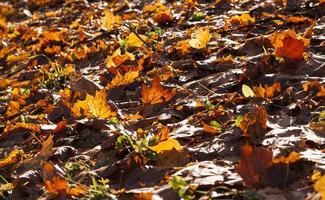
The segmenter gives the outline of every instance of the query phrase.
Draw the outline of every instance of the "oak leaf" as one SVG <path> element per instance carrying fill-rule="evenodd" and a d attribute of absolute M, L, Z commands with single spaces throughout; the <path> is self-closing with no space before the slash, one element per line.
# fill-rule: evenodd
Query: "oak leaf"
<path fill-rule="evenodd" d="M 152 81 L 151 86 L 143 86 L 141 91 L 142 97 L 141 99 L 144 104 L 155 104 L 167 102 L 171 100 L 173 98 L 174 94 L 175 93 L 170 90 L 166 89 L 164 89 L 160 82 L 160 78 L 158 77 L 157 77 Z"/>
<path fill-rule="evenodd" d="M 309 44 L 309 39 L 307 39 L 301 36 L 297 36 L 296 32 L 293 30 L 288 30 L 281 32 L 277 32 L 271 35 L 269 38 L 271 42 L 275 49 L 275 52 L 276 56 L 289 59 L 292 60 L 300 60 L 304 58 L 303 55 L 305 51 L 305 50 Z"/>
<path fill-rule="evenodd" d="M 211 38 L 210 30 L 207 28 L 200 28 L 193 34 L 192 39 L 189 40 L 189 45 L 192 47 L 197 49 L 206 48 L 207 45 Z"/>
<path fill-rule="evenodd" d="M 80 100 L 75 103 L 72 108 L 72 112 L 75 117 L 80 117 L 84 115 L 84 116 L 92 118 L 92 117 L 101 118 L 107 119 L 113 116 L 116 116 L 116 113 L 113 111 L 111 109 L 107 102 L 106 97 L 106 91 L 104 90 L 99 90 L 101 91 L 96 91 L 96 92 L 95 96 L 94 96 L 87 94 L 85 100 Z"/>

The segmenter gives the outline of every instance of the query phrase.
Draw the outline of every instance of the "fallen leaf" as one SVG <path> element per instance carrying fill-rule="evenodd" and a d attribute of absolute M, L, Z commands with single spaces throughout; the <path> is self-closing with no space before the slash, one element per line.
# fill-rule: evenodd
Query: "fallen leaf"
<path fill-rule="evenodd" d="M 21 159 L 24 153 L 24 152 L 25 151 L 16 149 L 12 151 L 11 151 L 7 157 L 6 157 L 1 160 L 0 161 L 0 168 L 3 167 L 16 163 Z"/>
<path fill-rule="evenodd" d="M 277 32 L 272 34 L 269 38 L 271 42 L 275 49 L 275 52 L 276 56 L 293 60 L 300 60 L 304 58 L 303 55 L 305 51 L 305 50 L 309 44 L 309 39 L 307 39 L 301 36 L 297 36 L 296 32 L 293 30 L 285 30 L 287 31 Z"/>
<path fill-rule="evenodd" d="M 288 164 L 293 163 L 300 159 L 300 155 L 299 153 L 294 151 L 293 153 L 292 151 L 289 155 L 289 156 L 286 157 L 282 156 L 278 158 L 275 158 L 271 161 L 275 164 L 279 163 L 283 163 Z"/>
<path fill-rule="evenodd" d="M 247 98 L 250 97 L 254 97 L 255 96 L 254 92 L 250 87 L 245 84 L 243 84 L 242 87 L 242 91 L 243 95 Z"/>
<path fill-rule="evenodd" d="M 127 42 L 127 45 L 131 47 L 143 47 L 141 46 L 145 43 L 142 41 L 146 41 L 147 38 L 143 35 L 141 35 L 141 34 L 137 36 L 136 34 L 132 32 L 132 33 L 129 34 Z M 141 39 L 139 38 L 140 36 L 141 38 Z"/>
<path fill-rule="evenodd" d="M 257 97 L 268 98 L 270 98 L 274 96 L 277 92 L 281 92 L 281 86 L 279 82 L 277 82 L 275 83 L 270 86 L 265 85 L 264 88 L 260 83 L 260 86 L 258 87 L 253 87 L 255 93 Z"/>
<path fill-rule="evenodd" d="M 256 187 L 260 186 L 263 177 L 265 173 L 266 169 L 272 166 L 272 155 L 273 157 L 272 151 L 267 150 L 266 148 L 260 147 L 256 147 L 254 150 L 252 146 L 251 146 L 247 144 L 242 147 L 242 158 L 239 163 L 235 167 L 235 168 L 240 175 L 244 180 L 244 184 L 248 186 L 255 187 Z"/>
<path fill-rule="evenodd" d="M 109 87 L 112 88 L 119 86 L 126 85 L 127 85 L 134 82 L 135 80 L 139 75 L 139 71 L 128 71 L 123 75 L 118 72 L 111 82 L 109 83 Z"/>
<path fill-rule="evenodd" d="M 325 176 L 321 176 L 315 183 L 314 185 L 314 189 L 321 194 L 322 199 L 325 199 Z"/>
<path fill-rule="evenodd" d="M 211 38 L 210 30 L 207 28 L 201 28 L 196 31 L 195 32 L 192 38 L 193 39 L 190 39 L 188 43 L 189 43 L 190 46 L 197 49 L 206 48 L 207 45 Z"/>
<path fill-rule="evenodd" d="M 156 104 L 170 101 L 173 98 L 174 94 L 171 90 L 165 89 L 163 87 L 160 82 L 160 79 L 161 78 L 157 77 L 151 82 L 151 86 L 143 86 L 141 91 L 142 97 L 141 99 L 144 104 Z"/>
<path fill-rule="evenodd" d="M 159 154 L 165 151 L 170 151 L 174 149 L 177 151 L 179 151 L 183 148 L 182 147 L 176 139 L 170 138 L 168 136 L 168 139 L 163 141 L 161 141 L 156 145 L 151 147 L 152 150 Z"/>
<path fill-rule="evenodd" d="M 85 187 L 81 185 L 79 185 L 75 187 L 70 187 L 67 180 L 60 177 L 55 171 L 55 167 L 51 163 L 47 162 L 43 162 L 44 182 L 44 186 L 47 191 L 52 194 L 57 195 L 68 195 L 79 196 L 83 195 L 86 191 Z"/>
<path fill-rule="evenodd" d="M 267 118 L 267 114 L 264 106 L 256 106 L 243 116 L 243 118 L 240 123 L 239 127 L 242 131 L 245 136 L 250 136 L 253 140 L 261 138 L 265 135 Z"/>
<path fill-rule="evenodd" d="M 120 16 L 115 16 L 112 12 L 108 11 L 106 11 L 105 10 L 104 15 L 101 19 L 101 26 L 102 28 L 108 30 L 106 31 L 111 31 L 113 30 L 115 26 L 122 24 L 122 20 Z"/>
<path fill-rule="evenodd" d="M 80 100 L 75 103 L 72 108 L 72 112 L 75 117 L 79 117 L 83 116 L 90 117 L 102 118 L 107 119 L 111 117 L 116 116 L 116 113 L 113 111 L 111 109 L 107 102 L 106 97 L 106 91 L 104 90 L 99 90 L 101 91 L 96 91 L 96 92 L 95 96 L 94 96 L 87 94 L 85 100 Z"/>
<path fill-rule="evenodd" d="M 231 24 L 233 24 L 233 25 L 237 23 L 241 26 L 244 26 L 255 22 L 255 18 L 250 16 L 250 14 L 246 13 L 242 13 L 244 14 L 232 16 L 230 19 Z"/>

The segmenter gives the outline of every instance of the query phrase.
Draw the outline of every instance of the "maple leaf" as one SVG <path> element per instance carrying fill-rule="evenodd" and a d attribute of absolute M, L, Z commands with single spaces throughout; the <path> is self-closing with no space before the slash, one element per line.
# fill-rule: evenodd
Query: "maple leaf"
<path fill-rule="evenodd" d="M 299 60 L 303 59 L 303 52 L 304 54 L 306 48 L 309 44 L 309 39 L 303 38 L 305 37 L 298 36 L 294 30 L 288 30 L 281 32 L 277 32 L 271 35 L 269 38 L 271 42 L 275 49 L 275 52 L 276 56 L 293 60 Z"/>
<path fill-rule="evenodd" d="M 268 98 L 270 98 L 274 96 L 276 92 L 280 92 L 281 90 L 281 86 L 279 82 L 277 82 L 275 83 L 270 86 L 265 85 L 264 88 L 260 83 L 260 86 L 258 87 L 253 87 L 255 93 L 257 97 Z"/>
<path fill-rule="evenodd" d="M 322 176 L 316 181 L 314 185 L 314 189 L 321 194 L 322 199 L 325 199 L 325 177 L 324 175 Z"/>
<path fill-rule="evenodd" d="M 159 24 L 165 24 L 172 21 L 173 19 L 173 17 L 170 9 L 168 8 L 163 4 L 159 1 L 158 0 L 155 4 L 151 5 L 146 5 L 143 10 L 146 12 L 154 12 L 154 20 Z"/>
<path fill-rule="evenodd" d="M 31 131 L 38 133 L 42 132 L 41 131 L 41 128 L 39 124 L 37 124 L 21 122 L 13 123 L 15 122 L 9 122 L 11 123 L 7 124 L 3 132 L 6 133 L 8 133 L 13 132 L 18 130 L 23 129 Z"/>
<path fill-rule="evenodd" d="M 190 39 L 188 43 L 189 43 L 190 46 L 197 49 L 206 48 L 206 46 L 210 40 L 211 38 L 210 30 L 207 28 L 201 28 L 196 31 L 195 32 L 192 38 L 193 39 Z"/>
<path fill-rule="evenodd" d="M 151 147 L 152 150 L 159 154 L 165 151 L 169 151 L 173 149 L 177 150 L 175 151 L 179 151 L 183 148 L 182 147 L 177 140 L 172 138 L 168 137 L 169 138 L 165 140 L 160 142 L 156 145 Z"/>
<path fill-rule="evenodd" d="M 239 23 L 240 26 L 244 26 L 255 22 L 255 18 L 250 16 L 248 13 L 244 13 L 240 15 L 232 16 L 230 19 L 230 21 L 232 24 Z"/>
<path fill-rule="evenodd" d="M 104 15 L 101 19 L 101 26 L 102 28 L 108 30 L 106 31 L 111 31 L 113 30 L 115 26 L 122 24 L 122 20 L 120 16 L 116 16 L 110 11 L 106 11 L 105 10 Z"/>
<path fill-rule="evenodd" d="M 128 37 L 127 44 L 130 47 L 143 47 L 141 46 L 145 43 L 142 41 L 146 41 L 148 39 L 143 35 L 138 35 L 138 37 L 135 33 L 131 32 L 133 33 L 130 33 Z M 141 38 L 141 39 L 139 38 L 140 36 Z"/>
<path fill-rule="evenodd" d="M 266 129 L 267 114 L 264 106 L 256 106 L 249 112 L 244 115 L 243 119 L 240 124 L 239 127 L 242 131 L 245 136 L 249 136 L 253 138 L 251 139 L 257 139 L 263 137 L 265 133 L 263 133 L 263 130 L 267 130 Z"/>
<path fill-rule="evenodd" d="M 113 116 L 116 116 L 116 113 L 112 111 L 106 100 L 106 91 L 104 90 L 99 90 L 101 91 L 96 91 L 96 92 L 95 96 L 90 95 L 88 94 L 86 95 L 86 99 L 81 101 L 80 100 L 75 103 L 72 108 L 72 112 L 75 117 L 80 117 L 83 115 L 87 117 L 91 117 L 102 118 L 107 119 Z"/>
<path fill-rule="evenodd" d="M 59 195 L 59 194 L 64 195 L 68 194 L 66 195 L 80 196 L 86 192 L 86 188 L 83 186 L 78 186 L 73 188 L 69 186 L 68 182 L 67 180 L 62 178 L 58 175 L 56 173 L 53 164 L 52 164 L 48 162 L 44 162 L 43 165 L 43 170 L 45 175 L 44 179 L 44 186 L 47 191 L 52 194 Z"/>
<path fill-rule="evenodd" d="M 272 155 L 273 157 L 272 151 L 270 151 L 265 148 L 261 147 L 257 147 L 253 150 L 252 146 L 251 146 L 247 144 L 242 147 L 242 158 L 239 163 L 235 167 L 235 168 L 240 175 L 244 180 L 245 185 L 254 187 L 259 186 L 261 182 L 265 172 L 267 168 L 272 166 Z"/>
<path fill-rule="evenodd" d="M 283 163 L 288 164 L 293 163 L 300 159 L 300 155 L 299 153 L 294 151 L 295 152 L 292 152 L 288 155 L 290 156 L 284 157 L 286 156 L 282 156 L 278 158 L 275 158 L 271 161 L 275 164 L 279 163 Z"/>
<path fill-rule="evenodd" d="M 167 89 L 164 89 L 160 82 L 160 78 L 158 77 L 157 77 L 152 81 L 151 86 L 143 86 L 141 91 L 142 97 L 141 99 L 144 104 L 156 104 L 170 101 L 173 98 L 174 94 L 173 92 Z"/>
<path fill-rule="evenodd" d="M 132 83 L 139 75 L 139 71 L 129 71 L 124 74 L 126 75 L 123 75 L 118 72 L 111 82 L 109 83 L 109 87 L 112 88 L 119 86 L 126 85 Z"/>
<path fill-rule="evenodd" d="M 121 53 L 121 49 L 119 47 L 118 49 L 114 51 L 113 55 L 107 57 L 106 61 L 106 65 L 108 68 L 112 67 L 116 67 L 122 64 L 126 61 L 130 60 L 133 61 L 135 60 L 135 56 L 131 53 L 127 51 L 122 55 Z"/>
<path fill-rule="evenodd" d="M 0 14 L 0 27 L 5 28 L 6 28 L 7 24 L 6 23 L 6 18 L 1 16 Z"/>
<path fill-rule="evenodd" d="M 25 151 L 16 149 L 12 151 L 11 151 L 8 156 L 4 158 L 1 160 L 0 161 L 0 168 L 9 165 L 16 163 L 19 161 L 24 153 L 24 152 Z"/>

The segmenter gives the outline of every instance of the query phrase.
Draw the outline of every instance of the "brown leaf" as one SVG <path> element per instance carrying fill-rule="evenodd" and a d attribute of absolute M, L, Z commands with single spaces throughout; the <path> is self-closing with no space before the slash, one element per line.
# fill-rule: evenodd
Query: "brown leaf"
<path fill-rule="evenodd" d="M 270 151 L 265 148 L 261 147 L 257 147 L 254 149 L 249 145 L 247 144 L 242 147 L 242 158 L 239 163 L 235 167 L 235 168 L 240 175 L 244 180 L 244 184 L 248 186 L 256 187 L 260 186 L 263 177 L 267 168 L 272 166 L 272 151 Z"/>

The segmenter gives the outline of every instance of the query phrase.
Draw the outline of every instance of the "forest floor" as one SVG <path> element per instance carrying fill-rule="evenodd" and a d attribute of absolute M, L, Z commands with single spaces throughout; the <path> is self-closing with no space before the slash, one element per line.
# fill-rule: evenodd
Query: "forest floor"
<path fill-rule="evenodd" d="M 9 0 L 0 4 L 0 199 L 7 199 L 179 199 L 325 199 L 325 0 L 169 0 L 163 1 L 137 0 L 115 0 L 109 1 L 83 0 Z"/>

